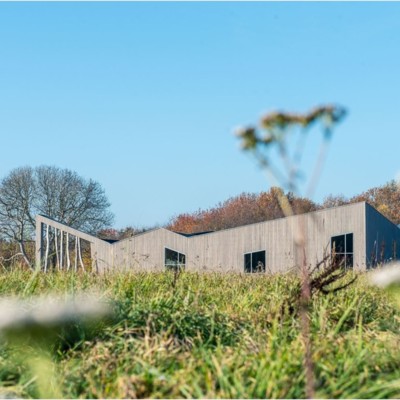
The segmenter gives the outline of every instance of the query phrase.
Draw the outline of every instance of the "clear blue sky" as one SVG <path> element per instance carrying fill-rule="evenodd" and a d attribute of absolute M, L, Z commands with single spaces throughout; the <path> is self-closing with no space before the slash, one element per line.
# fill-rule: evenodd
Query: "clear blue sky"
<path fill-rule="evenodd" d="M 19 166 L 54 165 L 71 169 L 102 184 L 112 204 L 116 227 L 164 224 L 175 214 L 207 208 L 244 191 L 257 192 L 270 188 L 266 178 L 252 159 L 240 151 L 238 140 L 231 134 L 236 126 L 256 123 L 264 112 L 277 109 L 304 112 L 316 105 L 334 102 L 348 107 L 349 115 L 336 131 L 314 200 L 319 201 L 330 193 L 350 196 L 395 178 L 400 168 L 400 50 L 400 3 L 163 3 L 0 3 L 0 128 L 1 136 L 0 177 Z"/>

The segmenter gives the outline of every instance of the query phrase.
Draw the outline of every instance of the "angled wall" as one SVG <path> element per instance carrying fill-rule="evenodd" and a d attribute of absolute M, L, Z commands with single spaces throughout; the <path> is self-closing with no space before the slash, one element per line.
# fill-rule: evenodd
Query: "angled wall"
<path fill-rule="evenodd" d="M 128 269 L 141 271 L 160 270 L 164 270 L 164 255 L 166 247 L 170 249 L 188 255 L 188 250 L 187 246 L 188 238 L 182 235 L 170 231 L 162 228 L 139 234 L 134 236 L 120 241 L 113 244 L 114 258 L 114 267 L 120 269 Z"/>
<path fill-rule="evenodd" d="M 51 218 L 41 215 L 36 215 L 36 266 L 41 268 L 43 261 L 45 244 L 43 234 L 44 226 L 50 227 L 61 232 L 86 241 L 90 243 L 91 257 L 93 261 L 94 267 L 98 271 L 103 271 L 108 269 L 113 266 L 113 248 L 109 243 L 94 236 L 70 227 Z"/>
<path fill-rule="evenodd" d="M 400 258 L 400 229 L 385 217 L 373 207 L 366 203 L 366 250 L 367 268 L 370 268 L 382 263 L 388 262 L 392 260 Z"/>

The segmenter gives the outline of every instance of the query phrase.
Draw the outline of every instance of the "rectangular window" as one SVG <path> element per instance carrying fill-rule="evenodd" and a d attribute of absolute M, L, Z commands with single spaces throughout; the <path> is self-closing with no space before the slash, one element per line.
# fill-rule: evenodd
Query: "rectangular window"
<path fill-rule="evenodd" d="M 331 254 L 333 257 L 332 261 L 341 265 L 345 268 L 353 268 L 353 233 L 346 234 L 335 236 L 331 238 Z"/>
<path fill-rule="evenodd" d="M 266 254 L 265 250 L 261 251 L 260 251 L 249 253 L 244 254 L 244 272 L 247 273 L 265 273 L 266 268 L 265 267 L 266 258 Z"/>
<path fill-rule="evenodd" d="M 165 248 L 165 267 L 168 269 L 173 269 L 171 270 L 180 269 L 184 269 L 185 267 L 186 262 L 186 258 L 185 254 L 183 254 L 168 248 Z"/>

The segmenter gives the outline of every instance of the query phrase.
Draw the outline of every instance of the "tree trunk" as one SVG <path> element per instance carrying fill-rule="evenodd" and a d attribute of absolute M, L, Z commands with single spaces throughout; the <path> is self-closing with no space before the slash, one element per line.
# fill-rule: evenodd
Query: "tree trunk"
<path fill-rule="evenodd" d="M 33 266 L 32 265 L 27 256 L 25 249 L 24 242 L 21 240 L 22 241 L 18 241 L 19 246 L 20 250 L 21 253 L 26 264 L 27 264 L 30 269 L 34 270 Z"/>

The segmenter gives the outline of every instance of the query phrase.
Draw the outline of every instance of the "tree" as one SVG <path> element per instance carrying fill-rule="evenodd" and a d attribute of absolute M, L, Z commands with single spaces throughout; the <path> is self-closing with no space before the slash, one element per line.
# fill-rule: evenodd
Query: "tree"
<path fill-rule="evenodd" d="M 28 265 L 32 265 L 26 253 L 25 245 L 25 241 L 31 238 L 34 232 L 35 220 L 33 205 L 34 200 L 36 196 L 36 192 L 34 182 L 34 172 L 32 168 L 28 167 L 14 169 L 7 177 L 1 181 L 0 188 L 0 235 L 4 238 L 9 239 L 18 243 L 21 254 Z"/>
<path fill-rule="evenodd" d="M 361 201 L 365 201 L 373 206 L 385 216 L 396 224 L 400 224 L 400 188 L 398 183 L 393 180 L 381 186 L 372 188 L 362 193 L 351 198 L 349 202 L 353 203 Z"/>
<path fill-rule="evenodd" d="M 325 197 L 321 206 L 323 209 L 336 207 L 344 205 L 349 204 L 349 200 L 345 198 L 342 194 L 338 195 L 333 195 L 331 194 L 326 197 Z"/>
<path fill-rule="evenodd" d="M 43 214 L 77 229 L 93 234 L 107 227 L 112 223 L 113 215 L 109 210 L 110 204 L 100 184 L 90 179 L 86 180 L 74 172 L 67 169 L 62 169 L 52 166 L 41 166 L 36 168 L 28 167 L 23 167 L 12 170 L 0 183 L 0 237 L 15 241 L 19 244 L 22 256 L 28 265 L 32 264 L 27 255 L 24 245 L 26 240 L 32 239 L 35 231 L 35 214 Z"/>
<path fill-rule="evenodd" d="M 126 239 L 141 233 L 143 233 L 153 229 L 157 229 L 157 226 L 149 227 L 138 227 L 128 226 L 121 229 L 107 228 L 101 230 L 97 232 L 97 237 L 104 240 L 117 240 L 115 241 Z"/>
<path fill-rule="evenodd" d="M 400 224 L 400 186 L 396 181 L 392 180 L 381 186 L 371 188 L 348 199 L 341 195 L 330 195 L 326 197 L 321 205 L 322 208 L 328 208 L 365 201 L 370 204 L 389 219 L 396 224 Z"/>
<path fill-rule="evenodd" d="M 181 214 L 173 218 L 168 225 L 167 228 L 177 232 L 188 233 L 192 233 L 204 231 L 213 231 L 235 227 L 274 219 L 284 217 L 284 214 L 279 204 L 279 196 L 283 190 L 273 187 L 267 192 L 262 192 L 259 194 L 243 193 L 227 200 L 208 210 L 200 210 L 192 214 Z M 316 210 L 318 206 L 310 200 L 296 196 L 289 192 L 287 196 L 289 202 L 296 214 L 308 212 Z"/>

